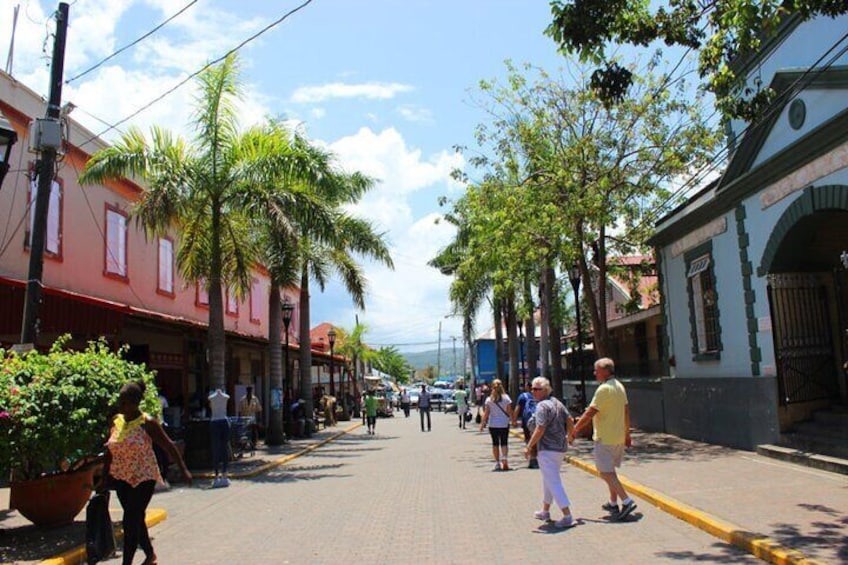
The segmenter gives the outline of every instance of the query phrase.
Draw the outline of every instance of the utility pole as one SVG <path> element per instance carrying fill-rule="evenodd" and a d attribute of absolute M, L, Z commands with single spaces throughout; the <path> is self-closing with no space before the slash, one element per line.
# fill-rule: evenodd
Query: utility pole
<path fill-rule="evenodd" d="M 456 379 L 457 374 L 456 369 L 456 341 L 457 337 L 455 336 L 451 336 L 451 338 L 453 342 L 453 356 L 452 369 L 453 375 Z"/>
<path fill-rule="evenodd" d="M 438 337 L 437 360 L 437 367 L 436 380 L 440 379 L 440 374 L 441 352 L 441 337 L 442 323 L 440 320 L 439 324 Z"/>
<path fill-rule="evenodd" d="M 57 21 L 51 66 L 50 93 L 45 119 L 36 121 L 38 136 L 36 146 L 41 155 L 37 168 L 38 182 L 32 231 L 30 235 L 30 256 L 21 333 L 21 344 L 36 344 L 38 329 L 38 312 L 41 294 L 43 267 L 43 259 L 50 195 L 52 187 L 57 152 L 61 144 L 61 129 L 60 122 L 64 59 L 69 11 L 69 5 L 63 2 L 59 4 L 56 16 Z"/>

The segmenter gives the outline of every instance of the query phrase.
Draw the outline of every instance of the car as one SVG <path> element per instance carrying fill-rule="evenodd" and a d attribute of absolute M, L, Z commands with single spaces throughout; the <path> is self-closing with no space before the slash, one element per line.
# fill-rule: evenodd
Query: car
<path fill-rule="evenodd" d="M 453 390 L 436 387 L 429 387 L 428 390 L 430 392 L 431 400 L 431 408 L 435 410 L 443 411 L 449 400 L 452 401 Z"/>

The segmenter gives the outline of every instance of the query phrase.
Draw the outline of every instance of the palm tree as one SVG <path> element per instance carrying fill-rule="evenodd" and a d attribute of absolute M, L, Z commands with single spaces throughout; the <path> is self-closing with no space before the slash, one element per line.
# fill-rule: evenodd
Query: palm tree
<path fill-rule="evenodd" d="M 307 414 L 312 412 L 311 355 L 311 343 L 309 338 L 310 320 L 310 309 L 309 296 L 310 282 L 313 278 L 323 292 L 331 273 L 335 272 L 358 308 L 365 309 L 366 278 L 360 265 L 354 260 L 354 254 L 378 261 L 391 268 L 395 267 L 382 234 L 376 232 L 370 223 L 338 211 L 335 223 L 336 232 L 331 241 L 323 242 L 310 238 L 308 234 L 303 234 L 299 242 L 300 280 L 300 348 L 301 396 L 306 404 Z M 360 177 L 355 183 L 361 182 L 364 177 Z M 358 196 L 348 202 L 358 201 Z M 351 196 L 357 191 L 354 187 Z M 345 203 L 339 200 L 338 205 Z"/>
<path fill-rule="evenodd" d="M 132 211 L 138 222 L 150 234 L 160 234 L 174 226 L 180 233 L 177 266 L 183 278 L 190 282 L 205 282 L 209 295 L 209 344 L 211 385 L 216 388 L 225 387 L 225 339 L 222 289 L 226 285 L 240 296 L 249 288 L 251 269 L 259 257 L 256 238 L 252 236 L 249 209 L 244 206 L 245 197 L 255 189 L 254 181 L 269 169 L 269 163 L 275 155 L 262 154 L 259 150 L 266 146 L 255 142 L 256 132 L 240 132 L 234 104 L 240 93 L 236 55 L 231 55 L 218 65 L 210 67 L 199 75 L 200 90 L 193 117 L 196 134 L 190 143 L 174 136 L 165 129 L 153 126 L 149 142 L 137 128 L 131 129 L 115 144 L 96 153 L 87 163 L 80 180 L 89 184 L 125 177 L 134 177 L 144 182 L 146 189 Z"/>
<path fill-rule="evenodd" d="M 322 184 L 324 173 L 308 152 L 304 152 L 305 141 L 297 135 L 293 135 L 279 122 L 273 121 L 256 133 L 254 140 L 257 155 L 271 155 L 271 159 L 266 160 L 267 170 L 259 171 L 254 185 L 264 188 L 260 191 L 252 190 L 245 202 L 256 224 L 256 232 L 262 252 L 261 259 L 269 272 L 271 281 L 269 297 L 269 365 L 271 385 L 278 390 L 284 390 L 284 375 L 288 373 L 290 367 L 283 367 L 281 338 L 282 316 L 280 289 L 296 287 L 299 277 L 296 242 L 299 234 L 305 231 L 317 238 L 329 238 L 333 232 L 335 216 L 327 205 L 318 198 L 310 186 Z M 287 410 L 280 410 L 272 406 L 269 412 L 269 426 L 267 438 L 268 445 L 279 445 L 284 439 L 282 415 Z M 283 395 L 283 401 L 291 402 L 286 390 Z"/>

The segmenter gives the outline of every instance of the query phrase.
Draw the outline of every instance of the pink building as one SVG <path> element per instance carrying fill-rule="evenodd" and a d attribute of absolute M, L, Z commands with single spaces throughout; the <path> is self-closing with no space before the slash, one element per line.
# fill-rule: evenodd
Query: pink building
<path fill-rule="evenodd" d="M 77 179 L 89 156 L 106 145 L 100 138 L 68 119 L 68 142 L 57 164 L 57 174 L 50 197 L 37 347 L 46 348 L 61 334 L 71 333 L 74 346 L 102 336 L 115 345 L 128 344 L 130 357 L 156 370 L 160 388 L 172 405 L 180 406 L 183 418 L 200 409 L 190 400 L 205 393 L 208 380 L 206 349 L 209 298 L 201 285 L 183 280 L 176 271 L 175 258 L 181 236 L 175 230 L 163 237 L 148 238 L 128 215 L 144 188 L 129 180 L 82 188 Z M 7 347 L 19 341 L 29 258 L 29 241 L 33 207 L 29 206 L 37 186 L 33 183 L 36 154 L 28 152 L 30 121 L 45 114 L 45 104 L 39 95 L 0 71 L 0 108 L 20 136 L 10 157 L 10 169 L 0 190 L 0 345 Z M 266 269 L 256 266 L 250 291 L 243 297 L 228 293 L 224 296 L 227 349 L 227 387 L 231 397 L 237 399 L 242 387 L 251 384 L 266 407 L 270 396 L 268 350 L 270 280 Z M 290 326 L 291 374 L 296 383 L 299 316 L 299 288 L 285 289 L 283 298 L 296 305 Z M 321 354 L 315 352 L 315 363 L 326 363 Z"/>

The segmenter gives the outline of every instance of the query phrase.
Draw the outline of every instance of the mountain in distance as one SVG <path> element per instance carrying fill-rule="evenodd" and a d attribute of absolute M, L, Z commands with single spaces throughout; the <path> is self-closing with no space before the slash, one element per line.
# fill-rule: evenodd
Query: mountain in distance
<path fill-rule="evenodd" d="M 438 367 L 439 351 L 434 349 L 434 350 L 415 352 L 401 352 L 409 364 L 416 370 L 422 370 L 429 366 Z M 453 349 L 443 347 L 441 351 L 441 374 L 446 375 L 452 374 L 454 365 Z M 456 372 L 462 374 L 465 365 L 464 352 L 463 348 L 457 347 L 456 354 Z"/>

